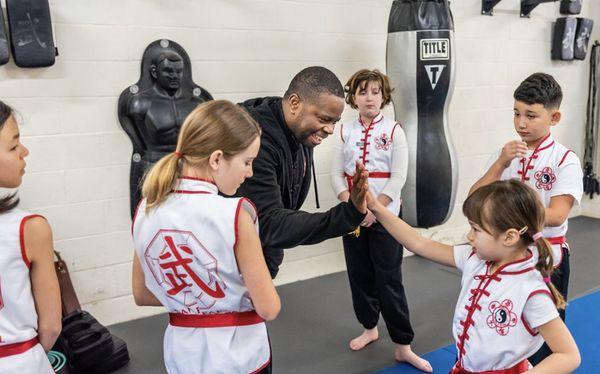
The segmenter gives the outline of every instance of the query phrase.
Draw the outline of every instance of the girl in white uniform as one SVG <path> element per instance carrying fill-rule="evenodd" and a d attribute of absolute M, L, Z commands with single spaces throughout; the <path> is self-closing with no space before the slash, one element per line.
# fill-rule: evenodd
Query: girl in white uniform
<path fill-rule="evenodd" d="M 463 211 L 472 228 L 467 236 L 470 245 L 451 246 L 422 237 L 417 232 L 386 209 L 375 199 L 369 197 L 369 208 L 389 232 L 408 249 L 417 254 L 444 265 L 457 267 L 462 273 L 462 287 L 455 311 L 453 322 L 453 333 L 458 353 L 457 361 L 451 373 L 522 373 L 531 369 L 527 358 L 537 351 L 545 341 L 553 353 L 537 365 L 532 372 L 547 373 L 570 373 L 578 367 L 580 360 L 578 349 L 567 327 L 559 317 L 557 308 L 564 308 L 565 301 L 549 279 L 553 270 L 551 246 L 541 233 L 544 223 L 544 208 L 534 191 L 518 180 L 496 181 L 477 190 L 464 202 Z M 527 247 L 534 244 L 537 248 L 535 256 Z"/>
<path fill-rule="evenodd" d="M 53 249 L 51 228 L 43 217 L 17 209 L 18 199 L 13 195 L 0 197 L 0 373 L 38 374 L 54 372 L 45 353 L 54 345 L 61 329 L 61 314 L 60 293 L 53 263 Z M 0 188 L 16 188 L 21 184 L 25 166 L 25 158 L 29 152 L 20 141 L 19 130 L 11 108 L 0 100 Z"/>
<path fill-rule="evenodd" d="M 172 374 L 215 373 L 270 373 L 271 351 L 264 321 L 274 319 L 280 311 L 280 301 L 266 266 L 257 232 L 256 211 L 251 202 L 244 198 L 226 198 L 217 194 L 233 195 L 244 180 L 252 175 L 252 163 L 259 150 L 261 129 L 244 109 L 228 101 L 211 101 L 198 106 L 186 119 L 180 131 L 176 152 L 163 158 L 151 169 L 143 184 L 143 196 L 134 218 L 132 229 L 136 253 L 133 265 L 133 285 L 134 297 L 138 305 L 163 305 L 169 312 L 170 322 L 164 337 L 164 356 L 167 372 Z"/>
<path fill-rule="evenodd" d="M 388 77 L 377 70 L 362 69 L 351 76 L 346 85 L 346 102 L 360 113 L 356 120 L 341 125 L 332 160 L 331 182 L 335 193 L 339 200 L 348 201 L 356 162 L 360 161 L 369 173 L 369 189 L 388 210 L 397 216 L 401 206 L 401 190 L 407 177 L 408 157 L 408 147 L 403 129 L 397 122 L 382 115 L 381 110 L 390 103 L 392 90 Z M 370 211 L 355 234 L 351 233 L 342 238 L 354 310 L 358 320 L 364 328 L 363 333 L 350 341 L 350 349 L 359 350 L 378 338 L 377 324 L 381 313 L 386 323 L 390 337 L 396 345 L 395 360 L 405 361 L 424 371 L 431 372 L 431 365 L 411 351 L 411 343 L 415 335 L 410 322 L 408 305 L 402 281 L 402 270 L 403 248 L 376 220 Z"/>

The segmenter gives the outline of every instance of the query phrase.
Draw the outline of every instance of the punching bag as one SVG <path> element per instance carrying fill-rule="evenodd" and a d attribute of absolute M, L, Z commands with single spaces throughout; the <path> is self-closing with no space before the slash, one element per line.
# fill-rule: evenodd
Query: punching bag
<path fill-rule="evenodd" d="M 409 163 L 407 179 L 402 191 L 402 218 L 412 226 L 426 228 L 442 224 L 450 217 L 455 198 L 457 181 L 457 165 L 448 127 L 448 110 L 454 87 L 455 66 L 454 59 L 454 32 L 452 15 L 447 0 L 395 0 L 392 5 L 388 26 L 387 53 L 387 74 L 391 78 L 394 89 L 392 96 L 396 120 L 401 123 L 406 134 L 409 150 Z"/>

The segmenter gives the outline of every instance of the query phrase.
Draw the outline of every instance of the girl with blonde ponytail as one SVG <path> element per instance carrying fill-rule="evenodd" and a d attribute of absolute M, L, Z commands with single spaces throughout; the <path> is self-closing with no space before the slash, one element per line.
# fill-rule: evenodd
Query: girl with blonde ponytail
<path fill-rule="evenodd" d="M 248 199 L 223 197 L 234 195 L 239 186 L 252 175 L 252 163 L 259 151 L 261 128 L 244 109 L 228 101 L 214 100 L 200 105 L 186 118 L 180 132 L 175 152 L 162 158 L 148 173 L 143 184 L 142 199 L 134 217 L 132 228 L 135 251 L 133 266 L 133 294 L 137 305 L 162 305 L 168 310 L 170 322 L 164 337 L 164 358 L 167 373 L 270 373 L 270 350 L 265 321 L 274 319 L 280 311 L 280 301 L 267 268 L 257 231 L 257 211 Z"/>
<path fill-rule="evenodd" d="M 416 231 L 391 213 L 372 196 L 368 196 L 368 207 L 391 235 L 410 251 L 444 265 L 456 267 L 462 272 L 462 287 L 455 311 L 453 322 L 453 333 L 456 343 L 458 357 L 452 373 L 520 373 L 524 372 L 549 373 L 570 373 L 580 365 L 580 358 L 578 349 L 571 334 L 559 316 L 557 308 L 565 308 L 565 301 L 550 281 L 553 268 L 550 244 L 541 234 L 544 222 L 544 208 L 534 190 L 517 180 L 496 181 L 480 188 L 467 198 L 463 205 L 463 213 L 468 219 L 471 229 L 467 235 L 470 244 L 451 246 L 420 236 Z M 553 352 L 532 369 L 528 359 L 545 341 Z"/>

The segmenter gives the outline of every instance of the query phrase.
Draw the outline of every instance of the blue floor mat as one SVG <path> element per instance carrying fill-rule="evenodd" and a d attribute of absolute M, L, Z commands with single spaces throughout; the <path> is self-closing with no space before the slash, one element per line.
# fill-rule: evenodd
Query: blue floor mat
<path fill-rule="evenodd" d="M 574 372 L 578 374 L 585 374 L 600 373 L 600 311 L 600 290 L 593 293 L 579 298 L 569 302 L 567 313 L 567 324 L 576 341 L 579 348 L 582 359 L 581 366 Z M 423 357 L 431 363 L 435 373 L 448 373 L 456 361 L 456 349 L 454 345 L 449 345 L 426 354 Z M 407 364 L 398 364 L 376 372 L 378 374 L 418 373 L 422 372 Z"/>

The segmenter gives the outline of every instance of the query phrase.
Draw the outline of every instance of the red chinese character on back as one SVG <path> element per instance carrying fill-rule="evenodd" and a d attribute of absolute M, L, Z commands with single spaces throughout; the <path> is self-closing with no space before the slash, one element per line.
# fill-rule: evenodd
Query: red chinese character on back
<path fill-rule="evenodd" d="M 226 286 L 219 276 L 217 269 L 217 261 L 196 238 L 191 232 L 172 230 L 160 230 L 151 242 L 145 252 L 146 261 L 156 280 L 166 291 L 167 295 L 188 307 L 196 305 L 201 309 L 211 308 L 217 300 L 225 297 L 224 290 Z"/>

